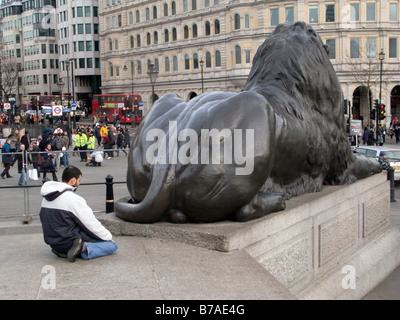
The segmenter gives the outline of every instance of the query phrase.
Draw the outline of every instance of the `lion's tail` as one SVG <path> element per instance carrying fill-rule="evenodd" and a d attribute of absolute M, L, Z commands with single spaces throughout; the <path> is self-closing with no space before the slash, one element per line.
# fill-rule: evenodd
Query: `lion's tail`
<path fill-rule="evenodd" d="M 156 169 L 153 175 L 152 181 L 144 199 L 138 203 L 133 203 L 131 197 L 120 198 L 115 204 L 115 214 L 121 219 L 137 223 L 151 223 L 159 221 L 170 205 L 175 181 L 175 173 L 171 166 L 155 166 Z"/>

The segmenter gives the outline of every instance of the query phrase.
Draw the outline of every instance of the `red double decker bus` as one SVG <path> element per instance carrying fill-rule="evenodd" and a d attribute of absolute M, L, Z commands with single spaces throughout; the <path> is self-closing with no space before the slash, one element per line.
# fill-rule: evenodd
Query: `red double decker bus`
<path fill-rule="evenodd" d="M 99 95 L 94 95 L 92 103 L 92 115 L 99 117 L 101 121 L 104 121 L 104 116 L 106 116 L 108 122 L 113 122 L 115 116 L 118 114 L 120 118 L 120 124 L 124 123 L 131 124 L 136 118 L 138 115 L 141 119 L 141 110 L 139 110 L 139 105 L 142 101 L 141 95 L 137 94 L 103 94 Z"/>

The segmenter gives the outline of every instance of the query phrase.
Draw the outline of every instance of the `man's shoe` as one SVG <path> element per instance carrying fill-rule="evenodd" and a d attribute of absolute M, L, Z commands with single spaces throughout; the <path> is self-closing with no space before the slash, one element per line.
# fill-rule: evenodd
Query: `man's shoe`
<path fill-rule="evenodd" d="M 1 178 L 4 179 L 5 179 L 5 175 L 1 174 Z"/>
<path fill-rule="evenodd" d="M 67 258 L 67 254 L 58 252 L 56 250 L 52 249 L 51 248 L 51 252 L 58 256 L 58 257 L 63 258 Z"/>
<path fill-rule="evenodd" d="M 7 178 L 13 178 L 13 176 L 9 175 L 8 174 Z"/>
<path fill-rule="evenodd" d="M 76 256 L 82 252 L 84 242 L 83 241 L 81 237 L 75 239 L 72 246 L 68 252 L 67 254 L 67 258 L 69 262 L 75 262 Z"/>

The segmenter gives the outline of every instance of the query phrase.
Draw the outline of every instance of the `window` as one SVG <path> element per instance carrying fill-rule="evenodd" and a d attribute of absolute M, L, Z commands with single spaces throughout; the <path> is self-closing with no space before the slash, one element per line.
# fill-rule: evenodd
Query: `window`
<path fill-rule="evenodd" d="M 270 25 L 273 26 L 277 26 L 279 23 L 279 8 L 273 8 L 275 9 L 270 9 Z"/>
<path fill-rule="evenodd" d="M 168 4 L 166 3 L 164 3 L 164 17 L 168 16 Z"/>
<path fill-rule="evenodd" d="M 318 21 L 318 6 L 316 5 L 314 5 L 309 7 L 309 23 L 317 23 Z"/>
<path fill-rule="evenodd" d="M 140 14 L 139 10 L 136 10 L 136 23 L 139 23 L 140 21 Z"/>
<path fill-rule="evenodd" d="M 211 54 L 210 52 L 206 52 L 206 68 L 210 68 L 211 66 Z"/>
<path fill-rule="evenodd" d="M 77 25 L 78 27 L 78 34 L 83 34 L 84 32 L 83 24 L 79 24 Z"/>
<path fill-rule="evenodd" d="M 350 39 L 350 58 L 359 58 L 359 54 L 360 54 L 359 50 L 360 46 L 360 39 L 358 38 L 354 38 Z"/>
<path fill-rule="evenodd" d="M 91 11 L 90 8 L 91 10 L 90 6 L 85 6 L 85 17 L 90 17 L 91 15 Z"/>
<path fill-rule="evenodd" d="M 119 42 L 117 38 L 116 40 L 115 38 L 114 43 L 115 48 L 113 49 L 118 50 L 119 50 Z"/>
<path fill-rule="evenodd" d="M 198 55 L 199 54 L 195 53 L 193 55 L 193 69 L 198 69 L 199 67 L 199 62 Z"/>
<path fill-rule="evenodd" d="M 46 44 L 42 44 L 41 47 L 41 53 L 43 53 L 41 54 L 46 53 Z"/>
<path fill-rule="evenodd" d="M 325 21 L 328 22 L 334 22 L 335 20 L 335 5 L 333 4 L 329 4 L 325 6 Z"/>
<path fill-rule="evenodd" d="M 177 56 L 173 56 L 173 71 L 178 71 L 178 61 Z"/>
<path fill-rule="evenodd" d="M 197 0 L 192 0 L 192 10 L 196 10 L 197 8 Z"/>
<path fill-rule="evenodd" d="M 86 41 L 86 51 L 92 51 L 93 49 L 92 45 L 92 41 Z"/>
<path fill-rule="evenodd" d="M 47 60 L 46 59 L 42 59 L 42 69 L 46 69 L 47 67 Z"/>
<path fill-rule="evenodd" d="M 86 24 L 85 25 L 85 33 L 87 34 L 91 34 L 91 25 L 92 24 L 88 23 Z"/>
<path fill-rule="evenodd" d="M 120 72 L 119 68 L 120 70 L 119 66 L 116 66 L 115 69 L 116 76 L 119 77 L 120 75 L 120 73 L 119 70 Z"/>
<path fill-rule="evenodd" d="M 392 21 L 397 21 L 398 19 L 398 4 L 396 3 L 390 3 L 389 6 L 389 20 Z"/>
<path fill-rule="evenodd" d="M 210 23 L 209 21 L 206 21 L 205 26 L 205 35 L 207 36 L 211 34 Z"/>
<path fill-rule="evenodd" d="M 111 62 L 109 64 L 109 71 L 110 77 L 113 77 L 113 66 Z"/>
<path fill-rule="evenodd" d="M 250 27 L 250 16 L 247 14 L 246 14 L 244 19 L 245 23 L 245 26 L 243 26 L 247 29 L 251 28 Z"/>
<path fill-rule="evenodd" d="M 79 68 L 85 68 L 85 58 L 79 58 Z"/>
<path fill-rule="evenodd" d="M 130 36 L 130 48 L 134 48 L 134 37 L 132 36 Z"/>
<path fill-rule="evenodd" d="M 369 21 L 375 21 L 376 19 L 376 3 L 367 3 L 366 6 L 366 20 Z"/>
<path fill-rule="evenodd" d="M 109 49 L 109 51 L 112 51 L 112 41 L 110 38 L 108 41 Z"/>
<path fill-rule="evenodd" d="M 84 45 L 84 41 L 78 41 L 78 50 L 80 51 L 84 51 L 85 50 Z"/>
<path fill-rule="evenodd" d="M 210 7 L 210 0 L 204 0 L 204 7 L 206 8 Z"/>
<path fill-rule="evenodd" d="M 120 15 L 118 15 L 118 27 L 121 27 L 122 25 L 122 16 Z"/>
<path fill-rule="evenodd" d="M 158 44 L 158 33 L 156 30 L 153 35 L 153 42 L 154 44 Z"/>
<path fill-rule="evenodd" d="M 175 27 L 172 29 L 172 40 L 175 41 L 177 40 L 177 31 Z"/>
<path fill-rule="evenodd" d="M 389 58 L 397 58 L 397 38 L 389 38 Z"/>
<path fill-rule="evenodd" d="M 350 20 L 354 22 L 359 21 L 360 21 L 360 13 L 359 9 L 360 9 L 359 3 L 350 3 Z"/>
<path fill-rule="evenodd" d="M 129 12 L 129 24 L 133 24 L 133 13 L 131 12 Z"/>
<path fill-rule="evenodd" d="M 188 0 L 183 0 L 183 12 L 188 12 Z"/>
<path fill-rule="evenodd" d="M 87 58 L 86 60 L 86 64 L 87 68 L 93 68 L 93 59 L 91 58 Z"/>
<path fill-rule="evenodd" d="M 170 62 L 168 57 L 165 57 L 165 62 L 164 60 L 165 68 L 165 72 L 170 72 Z"/>
<path fill-rule="evenodd" d="M 336 40 L 334 39 L 327 39 L 325 44 L 329 46 L 329 55 L 328 53 L 329 59 L 336 59 Z"/>
<path fill-rule="evenodd" d="M 157 7 L 155 6 L 153 6 L 153 19 L 157 19 Z"/>
<path fill-rule="evenodd" d="M 147 33 L 146 37 L 147 41 L 147 45 L 150 45 L 151 43 L 151 37 L 150 33 Z"/>
<path fill-rule="evenodd" d="M 184 59 L 184 66 L 185 70 L 189 70 L 190 68 L 190 64 L 189 55 L 187 54 L 185 54 Z"/>
<path fill-rule="evenodd" d="M 220 67 L 221 65 L 221 54 L 219 50 L 218 49 L 215 53 L 215 65 L 216 67 Z"/>
<path fill-rule="evenodd" d="M 197 38 L 198 35 L 197 24 L 193 24 L 192 29 L 192 36 L 193 38 Z"/>
<path fill-rule="evenodd" d="M 169 33 L 168 29 L 165 29 L 164 32 L 164 42 L 167 42 L 165 43 L 169 42 Z"/>
<path fill-rule="evenodd" d="M 97 6 L 93 6 L 93 17 L 97 17 L 98 15 L 98 7 Z"/>
<path fill-rule="evenodd" d="M 219 34 L 220 32 L 220 23 L 218 19 L 216 19 L 214 23 L 214 32 L 215 34 Z"/>
<path fill-rule="evenodd" d="M 174 15 L 176 14 L 176 2 L 174 1 L 172 1 L 171 6 L 171 14 Z"/>
<path fill-rule="evenodd" d="M 241 64 L 241 47 L 238 45 L 236 45 L 235 48 L 235 64 Z"/>
<path fill-rule="evenodd" d="M 376 38 L 367 38 L 366 41 L 366 54 L 367 58 L 376 58 Z"/>
<path fill-rule="evenodd" d="M 294 7 L 286 7 L 285 10 L 285 22 L 292 23 L 294 22 Z"/>
<path fill-rule="evenodd" d="M 149 8 L 146 8 L 145 13 L 146 11 L 146 21 L 150 20 L 150 12 Z"/>
<path fill-rule="evenodd" d="M 94 49 L 95 51 L 99 51 L 99 41 L 94 41 Z"/>
<path fill-rule="evenodd" d="M 141 40 L 140 35 L 137 35 L 136 44 L 137 42 L 137 47 L 140 47 L 141 45 Z"/>
<path fill-rule="evenodd" d="M 100 68 L 100 58 L 95 58 L 95 68 Z"/>
<path fill-rule="evenodd" d="M 234 16 L 234 29 L 236 30 L 240 29 L 240 15 L 236 13 Z"/>
<path fill-rule="evenodd" d="M 99 25 L 95 23 L 94 25 L 93 23 L 93 32 L 94 34 L 98 34 L 99 30 Z"/>
<path fill-rule="evenodd" d="M 189 30 L 188 26 L 185 25 L 184 28 L 184 39 L 188 39 L 189 37 Z"/>
<path fill-rule="evenodd" d="M 251 51 L 249 50 L 245 50 L 245 63 L 247 64 L 251 63 Z"/>
<path fill-rule="evenodd" d="M 83 17 L 83 7 L 78 7 L 76 8 L 77 10 L 77 17 Z"/>

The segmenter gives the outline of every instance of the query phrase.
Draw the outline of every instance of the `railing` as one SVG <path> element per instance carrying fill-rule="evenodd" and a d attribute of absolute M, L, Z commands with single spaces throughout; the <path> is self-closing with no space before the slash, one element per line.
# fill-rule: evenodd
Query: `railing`
<path fill-rule="evenodd" d="M 47 152 L 40 151 L 36 152 L 30 151 L 25 152 L 21 151 L 22 152 L 11 152 L 5 154 L 14 156 L 21 155 L 22 165 L 22 169 L 21 174 L 23 174 L 23 185 L 14 185 L 0 186 L 0 194 L 2 189 L 24 189 L 24 208 L 23 223 L 27 224 L 32 221 L 32 217 L 39 214 L 31 214 L 30 209 L 30 203 L 29 190 L 32 188 L 41 188 L 43 184 L 49 180 L 47 177 L 42 180 L 42 184 L 35 184 L 29 185 L 27 174 L 28 165 L 27 165 L 29 156 L 33 154 L 46 154 Z M 126 184 L 126 181 L 120 181 L 114 182 L 113 178 L 110 174 L 105 177 L 105 182 L 96 182 L 80 183 L 80 186 L 93 186 L 106 185 L 105 213 L 109 213 L 114 211 L 114 203 L 113 184 Z M 54 154 L 61 154 L 74 152 L 81 153 L 83 152 L 90 153 L 94 151 L 100 151 L 106 153 L 106 151 L 112 152 L 116 152 L 124 150 L 127 151 L 130 149 L 107 149 L 83 150 L 50 151 Z M 0 218 L 14 218 L 18 215 L 1 215 Z M 97 213 L 101 211 L 93 211 Z"/>

